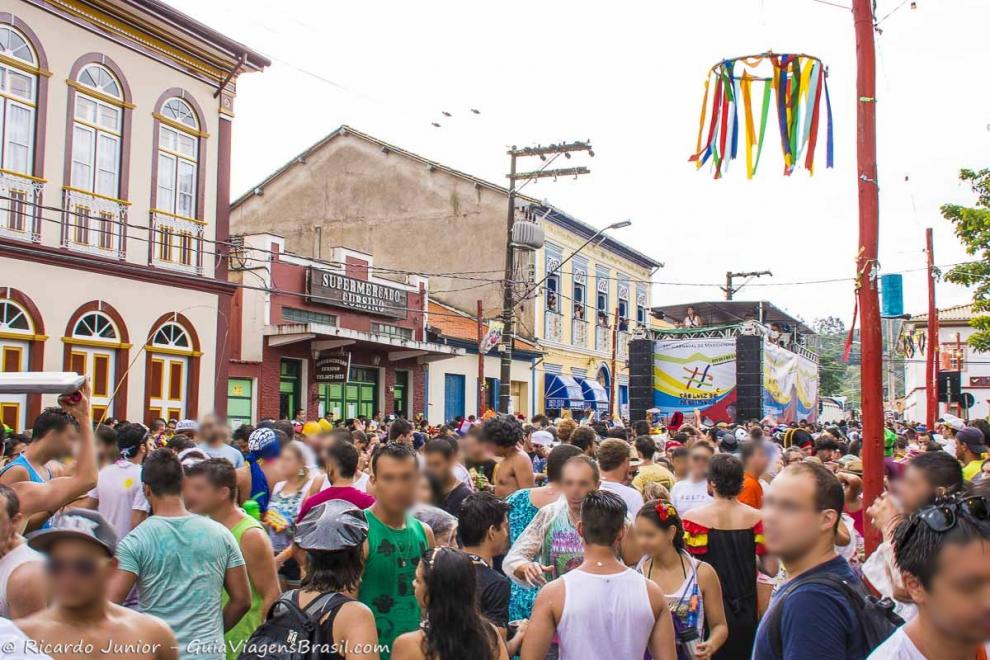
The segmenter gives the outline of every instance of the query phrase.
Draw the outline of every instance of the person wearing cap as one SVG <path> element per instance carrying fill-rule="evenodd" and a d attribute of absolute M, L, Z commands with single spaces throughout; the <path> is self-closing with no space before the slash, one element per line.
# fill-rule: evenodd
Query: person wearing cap
<path fill-rule="evenodd" d="M 320 639 L 334 644 L 335 651 L 321 653 L 319 657 L 325 660 L 378 660 L 380 654 L 376 651 L 361 653 L 360 649 L 378 649 L 379 639 L 375 617 L 371 609 L 357 598 L 365 567 L 369 526 L 361 510 L 344 500 L 331 500 L 313 507 L 298 521 L 294 543 L 295 558 L 306 571 L 300 589 L 288 592 L 282 597 L 308 612 L 316 612 L 321 632 Z M 335 649 L 347 649 L 343 653 Z"/>
<path fill-rule="evenodd" d="M 126 608 L 112 602 L 109 597 L 111 578 L 117 565 L 115 554 L 117 539 L 113 526 L 97 512 L 85 509 L 69 509 L 54 518 L 50 527 L 29 534 L 29 546 L 47 556 L 46 568 L 52 595 L 52 605 L 17 622 L 17 626 L 34 642 L 34 648 L 50 654 L 54 658 L 101 657 L 158 660 L 172 660 L 179 657 L 176 638 L 169 626 L 158 617 Z"/>
<path fill-rule="evenodd" d="M 206 517 L 189 513 L 182 500 L 183 468 L 177 457 L 167 449 L 158 449 L 151 453 L 143 465 L 142 480 L 145 494 L 155 513 L 121 540 L 116 549 L 117 567 L 110 579 L 110 599 L 120 604 L 135 584 L 139 585 L 141 611 L 162 618 L 171 628 L 179 641 L 179 656 L 185 660 L 222 660 L 225 656 L 224 632 L 233 627 L 251 607 L 251 590 L 243 556 L 234 538 L 226 527 Z M 225 591 L 229 598 L 224 606 L 220 602 Z"/>
<path fill-rule="evenodd" d="M 226 425 L 221 423 L 214 416 L 209 415 L 202 421 L 199 436 L 201 440 L 197 447 L 210 458 L 223 458 L 229 461 L 236 469 L 244 465 L 244 458 L 240 451 L 231 445 L 229 441 L 229 430 Z"/>
<path fill-rule="evenodd" d="M 30 548 L 20 533 L 24 516 L 20 513 L 18 497 L 10 487 L 0 485 L 0 617 L 13 618 L 23 617 L 44 608 L 48 603 L 48 596 L 44 578 L 43 556 Z"/>
<path fill-rule="evenodd" d="M 185 469 L 185 478 L 183 486 L 183 498 L 188 509 L 195 513 L 207 516 L 227 528 L 237 542 L 246 565 L 251 588 L 251 609 L 225 634 L 227 660 L 235 660 L 242 650 L 243 645 L 264 619 L 265 615 L 281 594 L 273 548 L 267 532 L 261 523 L 235 504 L 236 494 L 236 475 L 233 466 L 224 458 L 210 458 Z"/>
<path fill-rule="evenodd" d="M 972 426 L 963 426 L 956 434 L 956 457 L 963 465 L 963 476 L 966 481 L 971 481 L 980 474 L 983 460 L 988 451 L 982 431 Z"/>
<path fill-rule="evenodd" d="M 46 527 L 55 512 L 84 495 L 97 484 L 98 468 L 96 442 L 92 427 L 92 415 L 90 401 L 90 386 L 87 380 L 78 393 L 78 399 L 73 402 L 67 397 L 59 397 L 59 408 L 47 408 L 35 419 L 32 431 L 32 440 L 25 451 L 0 470 L 0 484 L 10 486 L 18 496 L 25 527 L 29 530 Z M 57 461 L 75 454 L 75 469 L 72 475 L 54 477 L 46 465 L 51 461 Z"/>
<path fill-rule="evenodd" d="M 274 485 L 286 478 L 282 471 L 282 465 L 278 460 L 282 450 L 282 443 L 274 429 L 259 427 L 252 432 L 248 441 L 249 452 L 246 458 L 246 464 L 237 470 L 238 503 L 243 505 L 249 499 L 256 501 L 262 514 L 267 511 L 271 492 Z"/>
<path fill-rule="evenodd" d="M 175 426 L 175 435 L 183 435 L 195 441 L 199 432 L 199 423 L 195 420 L 188 419 L 178 420 Z"/>

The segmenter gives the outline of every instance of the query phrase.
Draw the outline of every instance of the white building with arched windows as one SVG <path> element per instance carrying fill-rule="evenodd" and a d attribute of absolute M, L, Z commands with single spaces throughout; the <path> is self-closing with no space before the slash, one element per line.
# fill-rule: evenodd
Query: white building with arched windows
<path fill-rule="evenodd" d="M 230 300 L 236 290 L 227 277 L 231 127 L 236 80 L 240 74 L 264 69 L 268 59 L 164 4 L 148 0 L 109 0 L 105 2 L 12 0 L 0 6 L 0 371 L 69 370 L 87 374 L 92 382 L 94 417 L 150 421 L 152 417 L 181 418 L 226 411 Z M 0 422 L 22 431 L 54 397 L 0 395 Z"/>

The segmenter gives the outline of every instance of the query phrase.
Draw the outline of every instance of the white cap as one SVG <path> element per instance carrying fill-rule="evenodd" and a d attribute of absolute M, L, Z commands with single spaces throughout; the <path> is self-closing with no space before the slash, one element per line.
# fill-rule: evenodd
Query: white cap
<path fill-rule="evenodd" d="M 531 440 L 533 444 L 548 447 L 553 444 L 554 438 L 550 432 L 542 430 L 534 431 L 531 436 Z"/>

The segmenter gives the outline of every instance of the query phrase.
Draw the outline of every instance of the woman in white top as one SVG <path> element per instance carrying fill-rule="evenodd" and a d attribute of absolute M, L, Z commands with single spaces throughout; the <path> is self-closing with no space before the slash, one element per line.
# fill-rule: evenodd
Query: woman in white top
<path fill-rule="evenodd" d="M 668 501 L 653 500 L 644 504 L 638 513 L 635 522 L 635 534 L 640 547 L 646 553 L 637 566 L 637 570 L 663 590 L 673 617 L 679 660 L 709 659 L 727 639 L 728 631 L 723 605 L 721 586 L 717 575 L 712 567 L 691 557 L 684 549 L 684 531 L 676 509 Z M 693 637 L 694 653 L 688 652 L 687 639 Z M 704 638 L 705 623 L 709 631 L 708 639 Z"/>

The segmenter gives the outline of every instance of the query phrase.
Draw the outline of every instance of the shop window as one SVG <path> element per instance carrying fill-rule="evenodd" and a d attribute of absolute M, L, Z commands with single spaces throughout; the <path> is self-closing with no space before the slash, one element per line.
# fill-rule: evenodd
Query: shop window
<path fill-rule="evenodd" d="M 337 326 L 337 317 L 333 315 L 295 308 L 287 307 L 282 307 L 282 320 L 294 323 L 315 323 L 333 326 Z"/>
<path fill-rule="evenodd" d="M 228 383 L 227 416 L 230 427 L 235 428 L 244 424 L 251 424 L 253 419 L 252 401 L 253 397 L 253 380 L 249 378 L 229 378 Z"/>
<path fill-rule="evenodd" d="M 371 327 L 371 332 L 377 334 L 391 336 L 403 339 L 411 340 L 413 335 L 412 329 L 392 325 L 372 322 Z"/>

